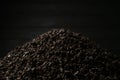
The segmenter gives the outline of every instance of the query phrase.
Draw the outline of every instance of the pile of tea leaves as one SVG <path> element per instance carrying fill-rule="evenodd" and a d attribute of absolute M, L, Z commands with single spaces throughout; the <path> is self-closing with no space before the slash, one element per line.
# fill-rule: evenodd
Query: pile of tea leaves
<path fill-rule="evenodd" d="M 70 30 L 60 29 L 54 29 L 52 30 L 47 32 L 41 35 L 29 42 L 28 42 L 21 46 L 17 47 L 8 53 L 5 57 L 0 60 L 0 80 L 120 80 L 120 60 L 118 56 L 117 58 L 114 54 L 109 51 L 105 49 L 103 49 L 96 45 L 96 43 L 91 40 L 87 37 L 80 33 L 71 32 Z"/>

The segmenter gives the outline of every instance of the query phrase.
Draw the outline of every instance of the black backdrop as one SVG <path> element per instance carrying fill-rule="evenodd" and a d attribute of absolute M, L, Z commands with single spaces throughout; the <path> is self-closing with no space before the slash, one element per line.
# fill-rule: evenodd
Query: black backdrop
<path fill-rule="evenodd" d="M 75 3 L 77 2 L 50 2 L 46 2 L 46 0 L 43 1 L 35 2 L 28 1 L 30 2 L 11 2 L 5 1 L 1 3 L 0 8 L 1 19 L 0 34 L 0 57 L 4 56 L 4 55 L 16 46 L 24 44 L 26 42 L 31 40 L 36 37 L 42 33 L 43 33 L 54 28 L 61 27 L 70 29 L 71 31 L 87 33 L 85 34 L 98 43 L 101 47 L 105 48 L 112 49 L 118 53 L 120 52 L 120 29 L 119 31 L 120 23 L 120 13 L 119 15 L 120 6 L 118 2 L 100 2 L 90 1 Z M 60 25 L 64 25 L 65 26 L 60 26 Z"/>

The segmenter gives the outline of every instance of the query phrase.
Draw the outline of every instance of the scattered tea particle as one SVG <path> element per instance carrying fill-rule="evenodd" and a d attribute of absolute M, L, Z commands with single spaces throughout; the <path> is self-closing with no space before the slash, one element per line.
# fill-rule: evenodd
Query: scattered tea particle
<path fill-rule="evenodd" d="M 60 68 L 60 72 L 63 72 L 63 68 L 61 66 Z"/>
<path fill-rule="evenodd" d="M 8 56 L 9 57 L 11 57 L 10 53 Z"/>
<path fill-rule="evenodd" d="M 93 56 L 89 56 L 89 59 L 92 60 L 93 58 Z"/>
<path fill-rule="evenodd" d="M 77 71 L 73 74 L 76 75 L 80 72 L 78 71 Z"/>

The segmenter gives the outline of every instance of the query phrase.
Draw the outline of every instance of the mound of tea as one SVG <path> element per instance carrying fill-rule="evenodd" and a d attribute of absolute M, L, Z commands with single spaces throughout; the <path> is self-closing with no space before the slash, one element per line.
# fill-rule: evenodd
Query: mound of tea
<path fill-rule="evenodd" d="M 17 47 L 8 53 L 4 58 L 0 60 L 0 80 L 120 80 L 120 59 L 115 57 L 115 55 L 109 51 L 106 50 L 99 47 L 92 41 L 81 33 L 77 33 L 62 29 L 54 29 L 41 35 L 31 41 L 26 43 L 22 46 Z"/>

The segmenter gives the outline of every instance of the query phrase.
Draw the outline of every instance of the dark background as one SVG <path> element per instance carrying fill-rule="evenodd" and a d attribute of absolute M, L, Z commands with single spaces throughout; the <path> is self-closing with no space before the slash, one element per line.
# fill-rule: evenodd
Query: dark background
<path fill-rule="evenodd" d="M 41 34 L 51 29 L 61 27 L 70 29 L 72 31 L 79 32 L 83 32 L 102 47 L 104 48 L 111 49 L 116 53 L 119 53 L 120 51 L 120 13 L 119 15 L 120 6 L 118 2 L 108 2 L 100 1 L 96 2 L 93 0 L 94 1 L 78 2 L 71 1 L 65 2 L 58 2 L 56 1 L 52 2 L 45 0 L 44 1 L 34 2 L 31 1 L 27 2 L 11 2 L 5 1 L 0 3 L 0 14 L 1 18 L 0 35 L 0 57 L 4 56 L 5 54 L 15 47 L 19 45 L 21 45 L 28 41 L 29 41 Z"/>

